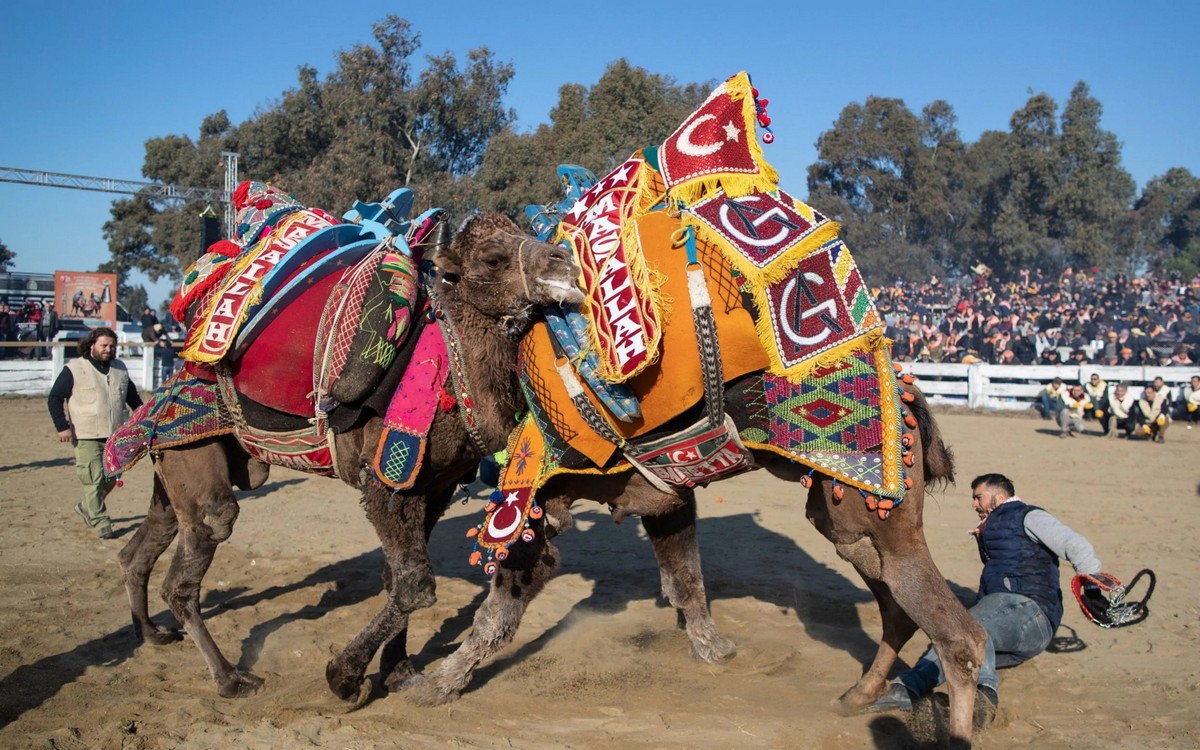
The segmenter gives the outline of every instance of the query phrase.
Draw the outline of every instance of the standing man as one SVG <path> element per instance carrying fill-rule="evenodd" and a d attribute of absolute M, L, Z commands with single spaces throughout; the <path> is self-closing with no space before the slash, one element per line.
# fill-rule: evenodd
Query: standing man
<path fill-rule="evenodd" d="M 53 301 L 48 301 L 46 307 L 39 329 L 39 339 L 46 342 L 52 342 L 60 329 L 60 320 Z M 50 356 L 52 352 L 47 348 L 43 348 L 39 350 L 39 359 L 46 356 Z"/>
<path fill-rule="evenodd" d="M 1101 564 L 1088 540 L 1039 507 L 1028 505 L 1016 496 L 1013 483 L 1002 474 L 990 473 L 972 480 L 973 507 L 981 521 L 971 533 L 976 539 L 983 564 L 977 601 L 969 610 L 988 634 L 979 680 L 975 717 L 977 726 L 990 723 L 998 705 L 998 669 L 1017 666 L 1046 650 L 1063 617 L 1063 598 L 1059 580 L 1059 558 L 1065 558 L 1078 574 L 1089 575 L 1101 572 Z M 935 650 L 931 647 L 914 667 L 901 673 L 872 708 L 876 710 L 912 710 L 913 701 L 942 684 L 945 678 Z"/>
<path fill-rule="evenodd" d="M 72 442 L 75 448 L 77 475 L 84 488 L 84 500 L 74 505 L 74 510 L 90 528 L 96 528 L 100 539 L 115 539 L 104 499 L 116 483 L 103 472 L 103 453 L 106 440 L 123 422 L 127 414 L 126 406 L 134 410 L 143 403 L 130 379 L 125 365 L 115 358 L 117 341 L 116 333 L 106 327 L 91 330 L 79 343 L 80 357 L 69 362 L 56 379 L 48 398 L 48 406 L 60 442 Z"/>

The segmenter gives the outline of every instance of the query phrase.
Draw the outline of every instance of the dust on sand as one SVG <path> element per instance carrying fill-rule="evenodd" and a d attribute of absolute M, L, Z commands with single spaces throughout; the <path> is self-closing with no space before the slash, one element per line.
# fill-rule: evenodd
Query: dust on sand
<path fill-rule="evenodd" d="M 140 463 L 108 501 L 120 538 L 102 543 L 70 510 L 80 495 L 69 447 L 56 442 L 41 398 L 2 399 L 0 565 L 0 745 L 11 747 L 102 748 L 434 747 L 608 748 L 632 745 L 659 748 L 901 748 L 913 742 L 898 716 L 839 716 L 831 705 L 874 655 L 881 627 L 874 602 L 854 572 L 807 523 L 798 490 L 757 472 L 702 491 L 699 528 L 714 622 L 740 649 L 725 665 L 705 665 L 689 660 L 687 639 L 659 597 L 657 567 L 636 520 L 617 526 L 596 506 L 580 506 L 577 529 L 562 537 L 563 572 L 531 606 L 514 644 L 480 669 L 460 701 L 433 709 L 414 708 L 400 695 L 377 695 L 355 712 L 329 695 L 322 676 L 331 651 L 347 643 L 381 606 L 381 555 L 353 491 L 338 482 L 275 469 L 267 486 L 243 496 L 241 517 L 206 577 L 202 601 L 208 625 L 228 657 L 267 681 L 259 693 L 243 700 L 220 699 L 193 643 L 136 647 L 116 555 L 142 517 L 150 496 L 151 465 Z M 1199 743 L 1200 604 L 1191 589 L 1200 576 L 1200 500 L 1196 495 L 1200 433 L 1176 427 L 1163 445 L 1090 437 L 1060 441 L 1046 422 L 1015 416 L 939 414 L 939 423 L 957 457 L 959 485 L 928 499 L 924 524 L 934 558 L 958 594 L 969 597 L 981 564 L 967 531 L 976 521 L 969 502 L 969 478 L 989 470 L 1007 473 L 1025 498 L 1048 509 L 1092 540 L 1107 570 L 1127 580 L 1141 567 L 1153 567 L 1160 578 L 1148 621 L 1132 628 L 1105 631 L 1086 622 L 1071 600 L 1060 636 L 1078 636 L 1075 650 L 1047 654 L 1002 675 L 1000 716 L 976 746 L 1184 748 Z M 412 617 L 409 644 L 419 666 L 435 665 L 464 637 L 487 582 L 467 561 L 466 529 L 477 523 L 482 503 L 477 496 L 454 506 L 432 535 L 439 602 Z M 162 559 L 151 582 L 151 611 L 170 621 L 156 594 L 173 548 Z M 928 642 L 919 634 L 902 653 L 902 662 L 915 662 Z"/>

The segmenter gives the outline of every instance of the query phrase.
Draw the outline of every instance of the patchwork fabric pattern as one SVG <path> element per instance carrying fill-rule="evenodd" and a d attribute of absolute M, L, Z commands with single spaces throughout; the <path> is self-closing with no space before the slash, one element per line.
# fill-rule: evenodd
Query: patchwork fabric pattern
<path fill-rule="evenodd" d="M 442 390 L 448 371 L 448 353 L 443 336 L 438 326 L 430 324 L 422 328 L 411 360 L 404 372 L 399 386 L 392 397 L 384 417 L 384 426 L 377 449 L 374 465 L 376 480 L 385 486 L 397 490 L 406 490 L 413 486 L 422 463 L 426 445 L 426 439 L 436 414 L 439 402 L 438 393 Z"/>
<path fill-rule="evenodd" d="M 222 359 L 234 341 L 238 330 L 245 321 L 249 311 L 262 297 L 261 279 L 305 237 L 334 224 L 320 214 L 306 210 L 292 212 L 256 246 L 237 258 L 220 285 L 215 288 L 212 305 L 207 309 L 199 311 L 189 328 L 186 345 L 181 353 L 182 358 L 195 362 L 216 363 Z"/>
<path fill-rule="evenodd" d="M 582 272 L 585 293 L 584 312 L 589 319 L 592 346 L 599 354 L 598 372 L 600 377 L 611 382 L 625 382 L 657 360 L 661 331 L 658 290 L 660 283 L 650 271 L 629 232 L 623 231 L 639 208 L 639 175 L 647 166 L 640 154 L 636 154 L 585 192 L 559 224 L 557 241 L 572 250 Z"/>
<path fill-rule="evenodd" d="M 659 167 L 673 203 L 692 205 L 705 194 L 721 187 L 729 194 L 739 196 L 755 190 L 769 191 L 775 188 L 778 178 L 777 172 L 765 160 L 756 137 L 757 104 L 748 74 L 743 72 L 730 78 L 717 88 L 701 106 L 665 140 L 658 152 Z"/>
<path fill-rule="evenodd" d="M 746 407 L 752 422 L 740 431 L 749 446 L 787 455 L 847 483 L 883 497 L 898 499 L 903 496 L 902 448 L 899 439 L 902 432 L 898 385 L 888 357 L 861 351 L 830 366 L 816 368 L 800 383 L 769 373 L 761 373 L 761 400 L 754 396 Z"/>
<path fill-rule="evenodd" d="M 838 239 L 823 246 L 800 261 L 790 277 L 767 286 L 760 293 L 765 303 L 762 308 L 768 315 L 774 345 L 768 351 L 776 365 L 775 373 L 785 375 L 806 375 L 822 363 L 821 355 L 831 351 L 843 352 L 856 341 L 872 331 L 882 331 L 882 324 L 866 287 L 844 244 Z M 865 339 L 861 348 L 868 348 Z"/>
<path fill-rule="evenodd" d="M 163 383 L 108 440 L 105 447 L 104 462 L 106 474 L 113 476 L 129 470 L 151 449 L 159 450 L 182 445 L 234 431 L 234 422 L 231 414 L 222 405 L 216 383 L 197 378 L 186 372 L 179 372 Z"/>
<path fill-rule="evenodd" d="M 774 193 L 755 192 L 735 199 L 720 189 L 712 196 L 689 207 L 689 213 L 701 222 L 708 233 L 717 237 L 732 251 L 730 259 L 743 275 L 767 282 L 775 280 L 766 270 L 777 261 L 789 265 L 821 244 L 837 236 L 837 226 L 824 216 L 780 190 Z"/>

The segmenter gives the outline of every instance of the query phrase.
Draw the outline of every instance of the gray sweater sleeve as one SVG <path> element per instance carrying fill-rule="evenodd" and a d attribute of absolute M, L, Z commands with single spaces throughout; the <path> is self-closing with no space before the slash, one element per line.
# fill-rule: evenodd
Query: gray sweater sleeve
<path fill-rule="evenodd" d="M 1090 542 L 1083 536 L 1064 524 L 1046 511 L 1038 509 L 1029 511 L 1025 516 L 1024 525 L 1027 536 L 1034 541 L 1040 543 L 1071 564 L 1077 574 L 1092 574 L 1102 571 L 1102 566 Z"/>

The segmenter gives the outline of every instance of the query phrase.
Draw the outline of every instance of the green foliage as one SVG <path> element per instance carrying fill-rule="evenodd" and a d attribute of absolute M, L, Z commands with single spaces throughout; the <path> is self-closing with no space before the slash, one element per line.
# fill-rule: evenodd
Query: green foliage
<path fill-rule="evenodd" d="M 561 86 L 558 101 L 550 113 L 550 124 L 538 126 L 533 132 L 518 134 L 510 128 L 492 138 L 475 179 L 479 192 L 477 198 L 479 208 L 499 210 L 515 218 L 523 215 L 524 205 L 557 201 L 562 191 L 556 180 L 556 166 L 565 163 L 578 164 L 603 176 L 639 148 L 660 144 L 706 98 L 714 83 L 678 85 L 672 78 L 651 73 L 622 59 L 610 64 L 596 84 L 589 89 L 577 83 Z"/>
<path fill-rule="evenodd" d="M 914 115 L 901 100 L 876 97 L 846 106 L 837 120 L 818 140 L 818 161 L 809 168 L 810 201 L 844 221 L 844 233 L 868 275 L 880 273 L 909 277 L 925 275 L 933 268 L 962 273 L 981 261 L 1008 277 L 1022 268 L 1039 266 L 1051 271 L 1074 265 L 1137 265 L 1131 254 L 1153 254 L 1162 242 L 1145 237 L 1147 222 L 1134 222 L 1129 212 L 1136 192 L 1131 176 L 1120 166 L 1120 145 L 1115 136 L 1100 127 L 1102 107 L 1080 81 L 1059 116 L 1057 103 L 1046 94 L 1035 94 L 1011 117 L 1008 132 L 988 131 L 974 144 L 964 144 L 957 131 L 952 107 L 938 100 Z"/>
<path fill-rule="evenodd" d="M 16 254 L 7 247 L 7 245 L 0 241 L 0 272 L 6 271 L 12 266 Z"/>
<path fill-rule="evenodd" d="M 433 205 L 449 209 L 455 221 L 471 210 L 498 209 L 523 223 L 523 207 L 560 198 L 555 166 L 572 162 L 604 175 L 638 148 L 661 143 L 708 95 L 713 82 L 683 84 L 617 59 L 594 84 L 564 83 L 547 122 L 523 133 L 502 101 L 515 70 L 481 46 L 460 59 L 450 51 L 418 59 L 420 36 L 404 18 L 388 16 L 372 26 L 372 40 L 339 53 L 335 69 L 322 79 L 310 65 L 298 68 L 296 84 L 237 125 L 222 110 L 203 119 L 195 136 L 167 135 L 147 141 L 143 174 L 151 180 L 190 186 L 223 187 L 222 151 L 238 151 L 242 178 L 268 181 L 291 191 L 303 203 L 341 214 L 357 199 L 376 200 L 400 185 L 414 188 L 418 212 Z M 1035 265 L 1052 272 L 1077 264 L 1138 271 L 1156 267 L 1190 273 L 1200 265 L 1200 182 L 1184 169 L 1173 169 L 1149 182 L 1140 196 L 1121 162 L 1120 141 L 1101 126 L 1102 105 L 1080 81 L 1062 108 L 1046 93 L 1033 94 L 1011 117 L 1006 130 L 985 131 L 975 143 L 963 142 L 952 105 L 938 99 L 915 113 L 900 99 L 876 96 L 848 104 L 817 143 L 818 159 L 808 170 L 809 202 L 842 222 L 843 232 L 866 276 L 878 282 L 966 272 L 981 261 L 1005 277 Z M 104 232 L 118 273 L 140 270 L 153 280 L 178 276 L 198 253 L 198 215 L 208 207 L 137 196 L 115 202 Z M 12 253 L 0 243 L 0 269 L 11 263 Z"/>
<path fill-rule="evenodd" d="M 299 68 L 297 85 L 236 127 L 222 111 L 201 122 L 198 141 L 184 135 L 169 135 L 147 141 L 143 174 L 149 179 L 174 184 L 216 188 L 224 186 L 222 151 L 238 151 L 241 178 L 272 182 L 292 192 L 303 203 L 338 214 L 350 208 L 355 199 L 377 200 L 399 186 L 414 186 L 421 209 L 431 205 L 468 205 L 462 196 L 474 194 L 470 177 L 481 161 L 489 140 L 514 118 L 500 103 L 514 72 L 510 64 L 498 62 L 486 47 L 470 50 L 461 66 L 451 52 L 428 58 L 420 72 L 414 58 L 420 47 L 419 35 L 401 18 L 390 16 L 373 25 L 373 44 L 361 44 L 340 53 L 336 69 L 323 81 L 309 65 Z M 141 270 L 153 280 L 178 275 L 198 254 L 198 215 L 207 207 L 198 201 L 182 205 L 139 197 L 116 202 L 104 231 L 117 266 Z"/>

